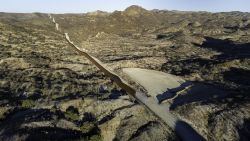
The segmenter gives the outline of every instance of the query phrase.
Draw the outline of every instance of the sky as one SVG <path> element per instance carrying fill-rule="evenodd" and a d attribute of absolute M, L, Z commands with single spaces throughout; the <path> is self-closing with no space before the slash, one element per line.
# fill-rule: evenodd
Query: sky
<path fill-rule="evenodd" d="M 246 12 L 250 12 L 250 0 L 0 0 L 0 12 L 28 13 L 34 12 L 53 13 L 81 13 L 90 12 L 98 10 L 107 11 L 111 12 L 115 10 L 123 10 L 131 5 L 138 5 L 143 7 L 149 10 L 154 9 L 170 10 L 191 11 L 201 11 L 218 12 L 239 11 Z"/>

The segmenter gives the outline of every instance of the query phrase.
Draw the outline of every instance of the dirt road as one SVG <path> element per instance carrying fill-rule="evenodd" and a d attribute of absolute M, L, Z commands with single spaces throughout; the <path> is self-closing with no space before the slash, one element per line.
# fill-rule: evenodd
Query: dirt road
<path fill-rule="evenodd" d="M 196 141 L 200 141 L 205 140 L 202 136 L 189 125 L 172 115 L 169 111 L 169 105 L 167 104 L 159 104 L 159 103 L 155 98 L 151 97 L 147 97 L 146 94 L 145 94 L 138 92 L 120 77 L 109 69 L 99 60 L 88 53 L 87 50 L 79 48 L 71 41 L 69 36 L 68 33 L 64 33 L 66 39 L 70 45 L 75 51 L 84 56 L 88 59 L 106 75 L 110 77 L 117 85 L 124 89 L 127 93 L 133 97 L 141 104 L 149 110 L 160 119 L 174 130 L 180 136 L 183 141 L 189 141 L 191 140 Z M 161 81 L 152 81 L 152 83 L 146 83 L 141 80 L 137 81 L 143 86 L 144 84 L 146 89 L 154 96 L 158 94 L 157 93 L 163 92 L 166 88 L 174 88 L 175 86 L 179 86 L 184 81 L 180 79 L 172 79 L 173 78 L 169 76 L 171 75 L 167 75 L 164 73 L 156 73 L 156 75 L 149 75 L 148 79 L 146 78 L 146 80 L 152 80 L 151 79 L 155 80 L 159 79 Z M 140 77 L 138 78 L 142 78 L 146 77 L 144 75 L 148 75 L 148 73 L 152 73 L 152 71 L 146 71 L 143 73 L 139 73 L 141 72 L 137 69 L 132 69 L 132 71 L 128 69 L 124 71 L 127 72 L 133 76 L 131 77 L 138 76 Z M 55 26 L 59 26 L 60 25 L 56 22 L 54 18 L 49 16 L 49 17 L 55 25 Z M 171 83 L 170 83 L 164 80 L 168 78 L 172 78 Z M 161 87 L 154 87 L 158 85 Z"/>

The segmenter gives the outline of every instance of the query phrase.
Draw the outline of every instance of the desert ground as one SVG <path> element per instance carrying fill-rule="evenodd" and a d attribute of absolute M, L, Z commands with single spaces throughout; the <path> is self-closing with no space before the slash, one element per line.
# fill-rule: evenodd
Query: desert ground
<path fill-rule="evenodd" d="M 22 13 L 0 13 L 0 140 L 14 141 L 19 140 L 87 140 L 96 141 L 102 140 L 106 141 L 117 140 L 121 141 L 134 140 L 152 141 L 175 140 L 192 140 L 192 136 L 183 136 L 178 133 L 180 125 L 173 127 L 169 118 L 164 122 L 164 117 L 171 115 L 175 123 L 176 118 L 187 124 L 205 140 L 214 141 L 248 141 L 250 137 L 250 97 L 249 93 L 250 87 L 250 14 L 242 12 L 223 12 L 219 13 L 154 10 L 147 10 L 138 6 L 132 6 L 123 11 L 116 11 L 111 13 L 100 11 L 78 14 Z M 152 102 L 146 100 L 146 104 L 155 106 L 153 111 L 128 93 L 87 58 L 73 50 L 66 38 L 64 33 L 68 33 L 69 37 L 75 45 L 100 61 L 107 68 L 119 76 L 141 96 L 149 98 Z M 153 112 L 165 114 L 162 118 Z M 181 89 L 175 88 L 183 85 Z"/>

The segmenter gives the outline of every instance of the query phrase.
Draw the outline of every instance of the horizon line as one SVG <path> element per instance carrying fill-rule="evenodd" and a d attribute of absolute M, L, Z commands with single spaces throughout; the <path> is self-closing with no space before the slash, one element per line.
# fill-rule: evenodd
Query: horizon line
<path fill-rule="evenodd" d="M 0 13 L 18 14 L 32 14 L 36 13 L 47 14 L 85 14 L 99 11 L 103 12 L 112 13 L 116 11 L 121 11 L 119 12 L 125 11 L 128 7 L 133 6 L 138 6 L 143 8 L 147 10 L 147 11 L 151 11 L 156 10 L 162 11 L 179 12 L 198 12 L 215 13 L 226 13 L 237 12 L 246 13 L 250 13 L 249 11 L 232 10 L 225 11 L 221 10 L 223 11 L 216 11 L 200 10 L 187 10 L 165 9 L 159 9 L 155 8 L 151 9 L 144 8 L 143 6 L 137 5 L 131 5 L 126 8 L 122 10 L 117 10 L 119 9 L 113 10 L 97 10 L 99 9 L 95 10 L 92 10 L 84 12 L 85 11 L 81 12 L 51 12 L 39 11 L 25 12 L 21 12 L 5 11 L 0 11 Z"/>

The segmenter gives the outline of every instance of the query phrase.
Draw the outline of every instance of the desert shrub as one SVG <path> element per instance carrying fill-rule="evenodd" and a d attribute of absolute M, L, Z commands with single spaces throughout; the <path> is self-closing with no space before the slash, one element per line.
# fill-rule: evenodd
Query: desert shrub
<path fill-rule="evenodd" d="M 67 108 L 65 113 L 64 114 L 67 119 L 73 121 L 78 121 L 79 119 L 79 114 L 78 109 L 72 106 L 71 106 Z"/>
<path fill-rule="evenodd" d="M 21 106 L 24 108 L 33 108 L 31 107 L 35 106 L 35 102 L 33 100 L 27 99 L 28 100 L 24 100 L 21 102 Z"/>
<path fill-rule="evenodd" d="M 158 34 L 156 37 L 157 40 L 163 39 L 168 37 L 167 36 L 163 34 Z"/>
<path fill-rule="evenodd" d="M 79 115 L 75 113 L 69 112 L 71 111 L 66 111 L 65 114 L 64 114 L 66 118 L 73 121 L 77 121 L 79 119 Z"/>
<path fill-rule="evenodd" d="M 89 140 L 92 141 L 102 141 L 102 139 L 101 135 L 94 135 L 92 136 L 91 136 Z"/>
<path fill-rule="evenodd" d="M 0 107 L 0 120 L 1 120 L 5 119 L 7 114 L 9 114 L 11 110 L 9 109 L 11 108 L 4 107 Z"/>
<path fill-rule="evenodd" d="M 57 111 L 57 107 L 55 106 L 54 106 L 49 110 L 54 113 Z"/>
<path fill-rule="evenodd" d="M 90 132 L 91 130 L 95 128 L 95 126 L 94 122 L 92 122 L 86 121 L 88 122 L 84 122 L 80 127 L 81 132 L 86 133 Z"/>

